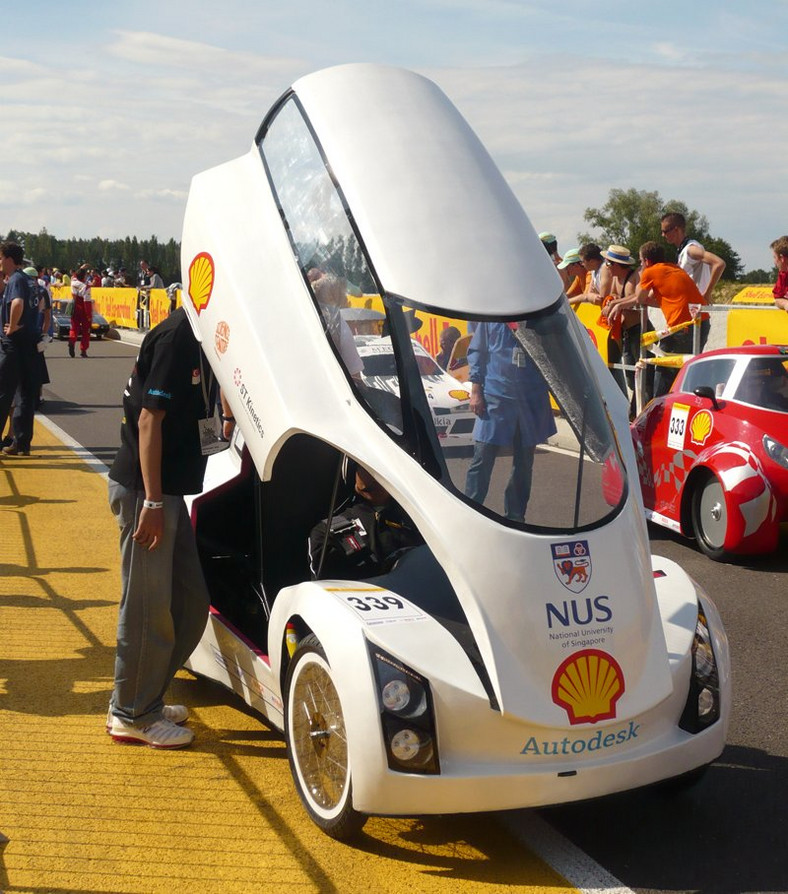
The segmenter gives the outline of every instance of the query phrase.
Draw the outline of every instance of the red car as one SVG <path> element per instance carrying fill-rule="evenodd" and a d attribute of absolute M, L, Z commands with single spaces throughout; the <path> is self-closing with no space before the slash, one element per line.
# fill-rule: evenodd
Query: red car
<path fill-rule="evenodd" d="M 701 550 L 714 560 L 725 560 L 736 554 L 769 553 L 778 547 L 780 522 L 788 521 L 788 347 L 767 345 L 719 349 L 698 355 L 683 366 L 670 393 L 651 402 L 631 426 L 646 514 L 649 520 L 696 539 Z"/>

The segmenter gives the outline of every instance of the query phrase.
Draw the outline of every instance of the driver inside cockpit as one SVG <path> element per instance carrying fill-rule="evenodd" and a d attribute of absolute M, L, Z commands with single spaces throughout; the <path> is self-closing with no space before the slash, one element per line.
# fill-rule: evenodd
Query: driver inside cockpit
<path fill-rule="evenodd" d="M 354 494 L 331 518 L 322 521 L 310 532 L 309 543 L 310 565 L 313 579 L 344 579 L 359 580 L 387 573 L 406 551 L 423 543 L 423 539 L 410 518 L 382 485 L 364 467 L 356 466 Z"/>

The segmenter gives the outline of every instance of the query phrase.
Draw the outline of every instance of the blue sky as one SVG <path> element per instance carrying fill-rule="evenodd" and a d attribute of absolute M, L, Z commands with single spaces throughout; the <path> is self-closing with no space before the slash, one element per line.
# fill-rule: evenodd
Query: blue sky
<path fill-rule="evenodd" d="M 431 77 L 452 99 L 488 147 L 537 229 L 556 232 L 561 250 L 575 245 L 577 233 L 588 229 L 582 212 L 605 203 L 611 188 L 657 190 L 664 200 L 679 199 L 708 217 L 711 234 L 727 239 L 749 268 L 771 268 L 770 241 L 788 232 L 788 0 L 758 0 L 734 9 L 707 2 L 561 4 L 512 0 L 287 1 L 224 0 L 216 6 L 184 0 L 146 0 L 45 2 L 29 0 L 0 29 L 0 82 L 4 85 L 0 124 L 0 229 L 47 230 L 57 237 L 80 236 L 178 238 L 191 175 L 248 151 L 257 126 L 271 103 L 300 75 L 331 65 L 361 60 L 401 65 Z"/>

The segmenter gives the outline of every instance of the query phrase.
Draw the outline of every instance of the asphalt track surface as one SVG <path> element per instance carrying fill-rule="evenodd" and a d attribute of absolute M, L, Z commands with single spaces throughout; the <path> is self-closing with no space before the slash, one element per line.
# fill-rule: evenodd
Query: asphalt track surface
<path fill-rule="evenodd" d="M 734 713 L 727 750 L 693 790 L 678 794 L 647 790 L 549 810 L 420 819 L 370 819 L 360 842 L 351 847 L 327 840 L 306 818 L 293 789 L 282 740 L 225 690 L 182 671 L 171 695 L 191 708 L 197 746 L 173 754 L 113 744 L 102 728 L 110 691 L 119 582 L 114 522 L 106 505 L 106 485 L 90 456 L 109 462 L 118 444 L 119 397 L 137 348 L 116 343 L 93 343 L 90 360 L 69 359 L 62 343 L 47 351 L 53 384 L 45 390 L 45 414 L 86 449 L 74 450 L 39 424 L 34 457 L 2 460 L 0 474 L 0 891 L 95 892 L 280 890 L 351 891 L 554 891 L 577 890 L 526 847 L 529 841 L 578 886 L 587 890 L 727 894 L 788 891 L 788 727 L 785 673 L 786 537 L 776 557 L 724 567 L 701 556 L 690 542 L 652 528 L 653 551 L 679 561 L 715 597 L 727 627 L 734 657 Z M 611 875 L 583 856 L 590 853 Z"/>

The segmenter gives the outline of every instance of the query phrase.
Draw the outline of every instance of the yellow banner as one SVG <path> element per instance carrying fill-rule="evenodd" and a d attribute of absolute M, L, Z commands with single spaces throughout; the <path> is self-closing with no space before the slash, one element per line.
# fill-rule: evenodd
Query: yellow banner
<path fill-rule="evenodd" d="M 170 310 L 170 299 L 165 289 L 151 289 L 149 298 L 143 300 L 137 288 L 109 288 L 93 287 L 91 291 L 95 310 L 107 319 L 111 327 L 138 329 L 138 308 L 147 309 L 149 314 L 149 328 L 152 328 L 166 317 Z M 51 288 L 53 300 L 72 300 L 71 286 L 54 286 Z M 180 306 L 181 294 L 179 290 L 176 295 L 176 306 Z"/>
<path fill-rule="evenodd" d="M 740 291 L 732 298 L 732 303 L 763 304 L 769 305 L 773 303 L 773 297 L 772 286 L 747 286 Z"/>
<path fill-rule="evenodd" d="M 573 306 L 578 318 L 585 328 L 592 342 L 607 365 L 608 362 L 608 340 L 609 330 L 598 324 L 601 313 L 600 306 L 586 302 L 582 302 Z"/>
<path fill-rule="evenodd" d="M 750 309 L 730 310 L 727 314 L 727 333 L 726 340 L 727 346 L 774 344 L 788 344 L 788 313 L 774 306 L 771 310 Z M 773 305 L 772 286 L 749 286 L 737 293 L 732 303 L 760 304 L 766 306 Z"/>

